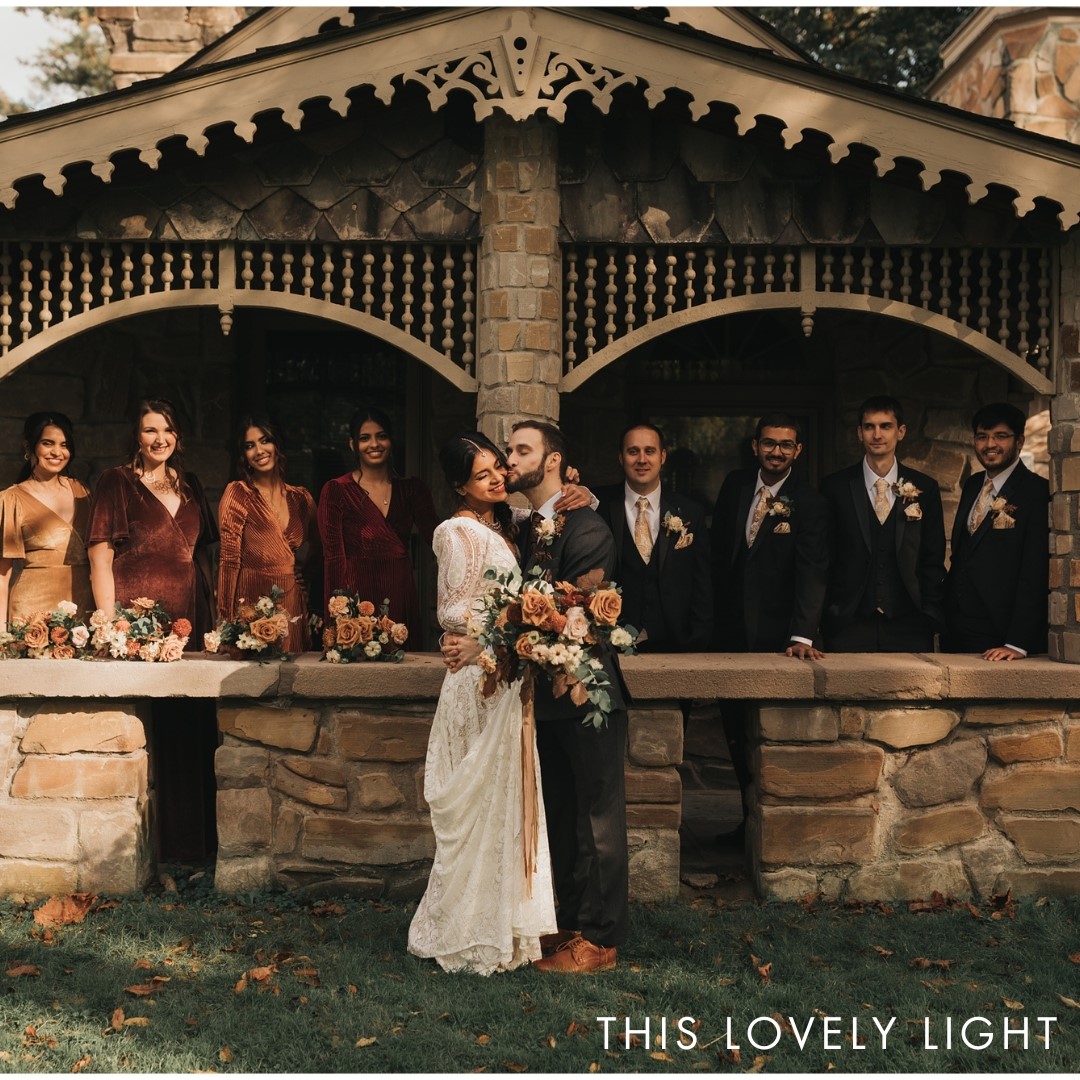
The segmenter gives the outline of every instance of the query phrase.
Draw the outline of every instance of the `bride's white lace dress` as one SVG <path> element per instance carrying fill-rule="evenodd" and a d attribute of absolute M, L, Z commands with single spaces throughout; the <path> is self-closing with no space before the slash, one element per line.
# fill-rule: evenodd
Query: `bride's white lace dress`
<path fill-rule="evenodd" d="M 539 936 L 556 930 L 556 924 L 542 793 L 538 790 L 538 846 L 530 896 L 525 887 L 522 848 L 521 702 L 519 681 L 485 699 L 480 695 L 481 669 L 474 665 L 445 675 L 431 731 L 426 758 L 424 789 L 438 846 L 427 887 L 409 929 L 408 950 L 415 955 L 435 959 L 445 970 L 468 970 L 483 974 L 510 969 L 540 957 Z M 433 546 L 438 562 L 438 618 L 443 629 L 462 633 L 475 602 L 491 585 L 483 576 L 485 569 L 512 570 L 518 563 L 503 538 L 474 519 L 450 518 L 434 531 Z"/>

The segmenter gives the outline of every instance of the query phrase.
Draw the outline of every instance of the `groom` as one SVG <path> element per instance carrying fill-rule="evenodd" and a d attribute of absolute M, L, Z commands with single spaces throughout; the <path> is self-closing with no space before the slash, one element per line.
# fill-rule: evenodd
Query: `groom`
<path fill-rule="evenodd" d="M 541 943 L 556 950 L 534 965 L 538 970 L 579 974 L 615 968 L 617 946 L 626 940 L 628 920 L 628 866 L 624 774 L 627 714 L 614 658 L 603 658 L 614 708 L 603 728 L 581 723 L 588 709 L 574 705 L 568 694 L 556 700 L 546 679 L 536 680 L 537 737 L 554 882 L 558 901 L 558 934 Z M 507 491 L 524 493 L 534 509 L 533 523 L 521 546 L 524 574 L 538 566 L 549 581 L 574 581 L 591 570 L 602 569 L 606 580 L 613 576 L 616 554 L 611 532 L 597 513 L 586 508 L 555 514 L 553 505 L 560 498 L 565 468 L 565 443 L 562 433 L 551 424 L 524 420 L 513 427 L 508 450 Z M 548 541 L 539 537 L 539 520 L 555 518 L 556 534 Z"/>

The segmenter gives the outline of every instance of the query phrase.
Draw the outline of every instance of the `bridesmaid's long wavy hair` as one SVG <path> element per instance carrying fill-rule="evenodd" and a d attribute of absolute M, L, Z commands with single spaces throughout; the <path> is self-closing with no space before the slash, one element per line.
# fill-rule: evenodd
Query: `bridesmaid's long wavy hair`
<path fill-rule="evenodd" d="M 379 425 L 385 432 L 389 438 L 391 446 L 391 451 L 389 467 L 389 476 L 394 479 L 398 474 L 394 465 L 393 449 L 395 440 L 392 422 L 388 414 L 382 409 L 372 406 L 359 407 L 352 415 L 349 424 L 349 439 L 354 458 L 355 466 L 363 476 L 363 469 L 358 446 L 358 437 L 360 429 L 366 421 L 372 421 Z"/>
<path fill-rule="evenodd" d="M 26 418 L 23 431 L 24 463 L 16 479 L 18 483 L 30 478 L 33 470 L 35 449 L 47 426 L 57 426 L 62 432 L 70 454 L 69 460 L 62 471 L 62 475 L 71 476 L 70 468 L 75 456 L 75 441 L 72 421 L 65 414 L 55 411 L 45 411 L 31 414 Z"/>
<path fill-rule="evenodd" d="M 132 468 L 136 475 L 141 477 L 143 473 L 140 449 L 140 433 L 144 416 L 154 413 L 163 416 L 175 434 L 176 440 L 173 452 L 167 460 L 166 465 L 172 468 L 176 476 L 172 483 L 173 489 L 185 501 L 191 497 L 191 491 L 186 479 L 186 470 L 183 457 L 183 441 L 176 408 L 168 399 L 156 397 L 142 399 L 136 405 L 132 429 Z"/>
<path fill-rule="evenodd" d="M 276 449 L 275 473 L 278 481 L 283 485 L 285 484 L 285 473 L 286 455 L 284 451 L 284 436 L 281 428 L 266 414 L 249 414 L 242 417 L 237 427 L 235 443 L 238 455 L 238 476 L 250 482 L 254 472 L 246 458 L 245 447 L 248 429 L 256 428 L 266 436 Z"/>
<path fill-rule="evenodd" d="M 505 468 L 507 464 L 504 452 L 480 432 L 462 432 L 450 438 L 440 450 L 439 459 L 447 482 L 459 508 L 465 505 L 464 498 L 458 489 L 464 486 L 471 476 L 475 459 L 478 453 L 486 451 L 492 454 L 500 466 Z M 511 507 L 505 502 L 494 504 L 494 517 L 502 528 L 504 535 L 513 540 L 516 536 Z"/>

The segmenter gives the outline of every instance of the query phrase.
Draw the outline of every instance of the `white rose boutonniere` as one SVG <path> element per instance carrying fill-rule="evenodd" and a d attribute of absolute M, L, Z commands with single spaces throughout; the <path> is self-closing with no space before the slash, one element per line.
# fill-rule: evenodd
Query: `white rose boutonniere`
<path fill-rule="evenodd" d="M 1003 496 L 999 496 L 991 502 L 989 510 L 992 521 L 991 528 L 996 529 L 1014 528 L 1016 524 L 1016 519 L 1012 516 L 1017 509 L 1015 504 L 1008 503 Z"/>
<path fill-rule="evenodd" d="M 893 484 L 892 489 L 896 497 L 902 500 L 904 517 L 909 521 L 921 521 L 923 514 L 917 498 L 923 493 L 915 484 L 901 477 Z"/>
<path fill-rule="evenodd" d="M 536 545 L 550 548 L 556 538 L 561 534 L 564 522 L 563 515 L 556 513 L 550 518 L 545 519 L 536 526 Z"/>
<path fill-rule="evenodd" d="M 667 511 L 662 520 L 662 524 L 669 535 L 677 534 L 675 550 L 679 550 L 690 546 L 694 539 L 694 534 L 688 531 L 688 523 L 684 523 L 680 517 Z"/>

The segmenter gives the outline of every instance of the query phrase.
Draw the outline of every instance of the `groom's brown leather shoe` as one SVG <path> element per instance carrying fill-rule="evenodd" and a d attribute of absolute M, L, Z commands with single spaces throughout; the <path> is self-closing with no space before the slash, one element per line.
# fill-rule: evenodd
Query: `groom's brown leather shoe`
<path fill-rule="evenodd" d="M 577 930 L 562 929 L 553 933 L 540 936 L 539 942 L 542 952 L 546 956 L 554 952 L 561 946 L 579 935 Z"/>
<path fill-rule="evenodd" d="M 539 971 L 562 973 L 588 973 L 612 970 L 616 967 L 616 947 L 607 948 L 595 945 L 578 935 L 560 946 L 555 953 L 536 962 L 533 966 Z"/>

